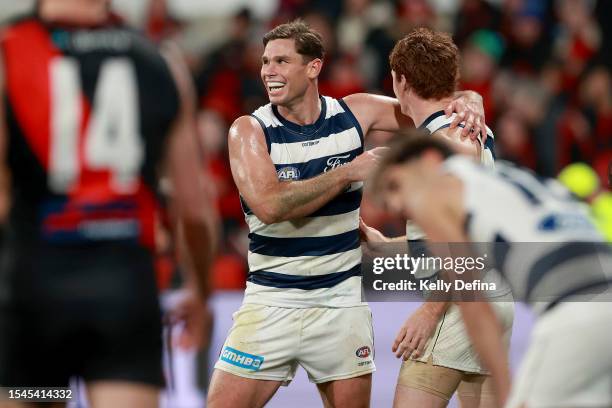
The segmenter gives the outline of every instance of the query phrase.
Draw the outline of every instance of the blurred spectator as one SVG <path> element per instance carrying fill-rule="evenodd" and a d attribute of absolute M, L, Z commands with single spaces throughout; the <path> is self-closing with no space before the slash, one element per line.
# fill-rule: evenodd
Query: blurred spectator
<path fill-rule="evenodd" d="M 599 49 L 601 42 L 601 34 L 599 26 L 593 15 L 595 0 L 556 0 L 555 4 L 559 20 L 555 40 L 555 53 L 564 62 L 565 84 L 566 89 L 575 89 L 579 77 L 591 59 Z"/>
<path fill-rule="evenodd" d="M 435 13 L 429 2 L 425 0 L 400 0 L 398 14 L 399 18 L 398 22 L 400 31 L 399 32 L 399 39 L 413 29 L 419 27 L 429 27 L 434 28 L 436 17 Z"/>
<path fill-rule="evenodd" d="M 153 41 L 157 43 L 170 37 L 174 36 L 181 27 L 181 23 L 173 17 L 169 11 L 167 0 L 150 0 L 145 30 L 148 37 Z"/>
<path fill-rule="evenodd" d="M 489 29 L 493 30 L 499 27 L 501 23 L 501 11 L 486 1 L 482 0 L 461 0 L 461 5 L 455 19 L 455 34 L 454 38 L 457 45 L 462 47 L 471 34 L 480 29 Z"/>
<path fill-rule="evenodd" d="M 496 33 L 489 30 L 479 30 L 471 35 L 463 52 L 463 60 L 461 76 L 461 88 L 474 90 L 482 95 L 484 101 L 485 113 L 485 118 L 491 118 L 494 112 L 493 83 L 497 70 L 497 65 L 503 53 L 504 48 L 502 38 Z"/>
<path fill-rule="evenodd" d="M 550 39 L 546 32 L 547 22 L 545 16 L 547 2 L 539 0 L 506 0 L 505 3 L 501 34 L 505 37 L 507 49 L 502 62 L 503 66 L 512 69 L 515 73 L 535 75 L 547 60 L 550 54 Z"/>
<path fill-rule="evenodd" d="M 499 158 L 512 161 L 523 166 L 534 168 L 535 164 L 535 155 L 533 149 L 532 139 L 527 125 L 517 112 L 508 112 L 501 116 L 498 122 L 497 130 L 496 149 Z"/>
<path fill-rule="evenodd" d="M 239 11 L 232 19 L 227 41 L 206 57 L 200 72 L 196 76 L 197 91 L 200 96 L 200 102 L 203 107 L 217 110 L 227 122 L 231 122 L 244 112 L 243 101 L 243 92 L 245 88 L 252 91 L 252 87 L 248 86 L 254 76 L 259 77 L 258 72 L 254 72 L 246 57 L 250 56 L 249 39 L 251 32 L 252 20 L 250 10 L 245 8 Z M 261 95 L 264 89 L 260 89 Z"/>

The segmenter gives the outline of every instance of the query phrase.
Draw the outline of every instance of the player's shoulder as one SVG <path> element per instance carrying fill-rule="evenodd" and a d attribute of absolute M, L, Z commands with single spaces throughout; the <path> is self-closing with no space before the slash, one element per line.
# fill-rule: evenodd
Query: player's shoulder
<path fill-rule="evenodd" d="M 245 141 L 254 137 L 263 137 L 263 130 L 257 118 L 252 115 L 243 115 L 236 119 L 232 124 L 229 131 L 229 141 Z"/>
<path fill-rule="evenodd" d="M 364 110 L 371 109 L 375 107 L 377 103 L 377 99 L 382 98 L 388 98 L 383 96 L 366 93 L 355 93 L 346 96 L 340 99 L 338 99 L 350 109 L 359 111 Z"/>
<path fill-rule="evenodd" d="M 367 93 L 355 93 L 350 95 L 346 96 L 339 100 L 357 117 L 361 120 L 365 118 L 367 123 L 369 119 L 373 119 L 377 118 L 382 114 L 390 109 L 394 110 L 399 107 L 397 99 L 382 95 Z"/>
<path fill-rule="evenodd" d="M 273 128 L 278 128 L 283 126 L 282 123 L 275 113 L 273 107 L 271 103 L 258 107 L 250 116 L 260 127 L 264 129 Z"/>

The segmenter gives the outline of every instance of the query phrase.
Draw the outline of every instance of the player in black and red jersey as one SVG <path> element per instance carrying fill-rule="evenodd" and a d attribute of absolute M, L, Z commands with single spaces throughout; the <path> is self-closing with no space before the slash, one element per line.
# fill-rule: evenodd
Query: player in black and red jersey
<path fill-rule="evenodd" d="M 158 389 L 163 383 L 161 363 L 161 322 L 152 260 L 158 175 L 163 165 L 172 183 L 173 197 L 192 267 L 197 272 L 186 281 L 194 294 L 185 317 L 190 322 L 207 290 L 205 277 L 211 259 L 212 219 L 210 205 L 202 193 L 194 134 L 194 105 L 188 75 L 176 58 L 165 58 L 145 38 L 127 29 L 110 12 L 109 0 L 39 0 L 37 16 L 18 21 L 7 28 L 0 42 L 0 153 L 11 174 L 11 205 L 5 228 L 5 264 L 0 275 L 0 386 L 66 386 L 71 375 L 85 378 L 92 407 L 156 407 Z"/>

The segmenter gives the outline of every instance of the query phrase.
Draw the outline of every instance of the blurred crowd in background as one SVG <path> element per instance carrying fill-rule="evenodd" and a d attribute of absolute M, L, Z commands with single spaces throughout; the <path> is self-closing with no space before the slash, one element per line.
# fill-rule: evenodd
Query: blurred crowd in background
<path fill-rule="evenodd" d="M 526 166 L 545 176 L 555 176 L 571 162 L 588 163 L 599 177 L 597 190 L 608 189 L 609 164 L 612 159 L 612 31 L 608 17 L 612 15 L 612 1 L 599 0 L 276 0 L 248 2 L 205 0 L 209 7 L 231 8 L 225 14 L 196 18 L 178 10 L 172 0 L 147 0 L 137 24 L 153 41 L 162 42 L 170 39 L 179 44 L 192 71 L 199 99 L 198 130 L 209 179 L 213 183 L 222 223 L 222 242 L 214 271 L 214 286 L 220 289 L 241 288 L 245 286 L 248 233 L 229 166 L 226 140 L 228 127 L 238 116 L 249 113 L 268 102 L 259 76 L 263 34 L 277 24 L 301 17 L 323 35 L 327 54 L 319 85 L 322 94 L 339 98 L 358 91 L 393 95 L 388 58 L 394 43 L 415 27 L 426 26 L 451 33 L 462 54 L 460 89 L 473 89 L 483 95 L 487 124 L 495 132 L 497 157 Z M 361 212 L 366 220 L 389 235 L 403 235 L 403 225 L 372 206 L 365 196 Z M 389 134 L 369 134 L 367 142 L 372 145 L 383 143 Z M 114 2 L 120 5 L 130 0 Z"/>

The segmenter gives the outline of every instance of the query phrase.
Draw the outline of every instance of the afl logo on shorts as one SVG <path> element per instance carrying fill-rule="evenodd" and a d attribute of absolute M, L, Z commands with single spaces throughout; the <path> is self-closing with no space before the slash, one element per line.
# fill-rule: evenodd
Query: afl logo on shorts
<path fill-rule="evenodd" d="M 298 180 L 300 176 L 300 173 L 298 169 L 294 167 L 283 167 L 277 171 L 277 175 L 279 180 Z"/>
<path fill-rule="evenodd" d="M 371 351 L 370 347 L 366 346 L 363 346 L 356 350 L 356 356 L 360 358 L 366 358 L 370 356 Z"/>

